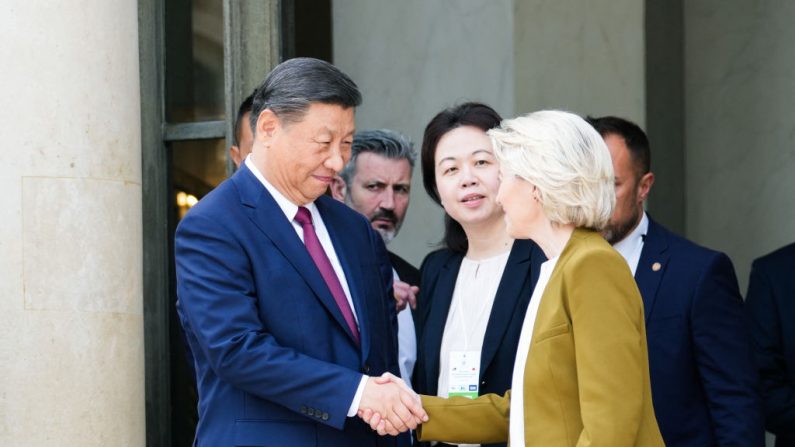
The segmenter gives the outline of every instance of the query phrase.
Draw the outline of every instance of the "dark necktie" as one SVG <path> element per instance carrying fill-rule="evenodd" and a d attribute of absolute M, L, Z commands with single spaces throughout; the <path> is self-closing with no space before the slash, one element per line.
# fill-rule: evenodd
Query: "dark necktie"
<path fill-rule="evenodd" d="M 304 243 L 310 255 L 320 272 L 343 316 L 350 329 L 357 344 L 360 343 L 359 331 L 350 306 L 343 289 L 327 255 L 318 238 L 314 228 L 310 211 L 304 207 L 299 207 L 295 219 L 303 228 L 304 239 Z"/>

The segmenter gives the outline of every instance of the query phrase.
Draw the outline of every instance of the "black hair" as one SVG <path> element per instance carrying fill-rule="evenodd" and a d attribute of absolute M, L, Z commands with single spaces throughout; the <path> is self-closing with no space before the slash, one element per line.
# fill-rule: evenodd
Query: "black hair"
<path fill-rule="evenodd" d="M 397 160 L 407 160 L 413 170 L 416 158 L 416 152 L 411 141 L 403 135 L 397 132 L 386 129 L 359 131 L 354 136 L 352 143 L 350 159 L 339 175 L 350 188 L 350 182 L 356 173 L 356 163 L 358 156 L 362 153 L 372 153 L 388 159 Z"/>
<path fill-rule="evenodd" d="M 638 178 L 651 171 L 651 162 L 650 147 L 648 139 L 644 131 L 636 124 L 628 120 L 614 116 L 594 117 L 587 116 L 586 121 L 594 127 L 600 134 L 603 138 L 609 135 L 614 135 L 621 136 L 624 140 L 637 170 Z"/>
<path fill-rule="evenodd" d="M 233 143 L 235 146 L 239 146 L 240 142 L 244 115 L 252 111 L 253 98 L 256 91 L 255 91 L 243 100 L 238 109 L 235 120 L 234 124 Z M 246 125 L 252 125 L 250 120 Z M 253 127 L 252 132 L 253 134 Z"/>
<path fill-rule="evenodd" d="M 491 107 L 482 103 L 468 102 L 441 111 L 429 122 L 425 129 L 421 150 L 421 158 L 423 181 L 424 187 L 432 200 L 441 206 L 441 202 L 437 188 L 435 174 L 435 155 L 438 143 L 445 134 L 458 127 L 469 126 L 479 128 L 485 132 L 498 126 L 502 120 L 499 114 Z M 445 232 L 442 244 L 451 251 L 464 254 L 468 249 L 468 240 L 461 224 L 445 213 Z"/>
<path fill-rule="evenodd" d="M 261 112 L 268 109 L 287 122 L 299 121 L 312 103 L 320 103 L 338 105 L 346 108 L 360 106 L 362 99 L 358 87 L 346 74 L 328 62 L 312 58 L 293 58 L 280 63 L 269 73 L 254 95 L 250 120 L 253 130 Z"/>

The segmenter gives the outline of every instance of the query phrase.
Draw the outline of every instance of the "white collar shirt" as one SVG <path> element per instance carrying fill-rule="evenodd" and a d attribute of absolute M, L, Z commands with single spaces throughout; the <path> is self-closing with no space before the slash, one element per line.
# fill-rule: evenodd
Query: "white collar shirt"
<path fill-rule="evenodd" d="M 640 222 L 624 239 L 613 245 L 613 248 L 621 254 L 627 262 L 634 276 L 637 269 L 644 244 L 644 240 L 648 230 L 649 220 L 645 212 L 644 212 Z"/>

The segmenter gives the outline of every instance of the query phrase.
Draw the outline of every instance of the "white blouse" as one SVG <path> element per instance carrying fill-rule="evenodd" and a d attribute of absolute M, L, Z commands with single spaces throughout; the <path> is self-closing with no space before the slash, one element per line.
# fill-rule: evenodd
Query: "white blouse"
<path fill-rule="evenodd" d="M 459 270 L 451 303 L 446 322 L 440 350 L 440 363 L 437 396 L 448 398 L 450 353 L 456 351 L 472 351 L 481 352 L 486 330 L 498 287 L 510 254 L 510 250 L 502 254 L 479 261 L 464 258 Z M 469 446 L 467 443 L 460 446 Z"/>
<path fill-rule="evenodd" d="M 525 447 L 524 436 L 524 372 L 532 340 L 533 330 L 541 299 L 557 261 L 559 257 L 555 257 L 541 264 L 539 277 L 531 297 L 522 327 L 512 377 L 509 425 L 509 438 L 511 447 Z"/>

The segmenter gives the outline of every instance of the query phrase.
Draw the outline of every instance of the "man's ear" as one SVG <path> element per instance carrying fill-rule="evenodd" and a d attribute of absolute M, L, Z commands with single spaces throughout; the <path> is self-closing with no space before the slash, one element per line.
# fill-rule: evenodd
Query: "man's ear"
<path fill-rule="evenodd" d="M 234 164 L 235 164 L 236 168 L 239 168 L 242 161 L 241 157 L 240 156 L 240 150 L 238 146 L 235 145 L 231 145 L 229 149 L 229 155 Z"/>
<path fill-rule="evenodd" d="M 346 185 L 343 179 L 339 175 L 335 175 L 331 183 L 330 188 L 332 197 L 337 200 L 341 202 L 345 202 L 346 191 L 347 189 Z"/>
<path fill-rule="evenodd" d="M 265 109 L 258 116 L 256 124 L 257 136 L 263 136 L 266 140 L 270 138 L 277 129 L 281 126 L 281 122 L 277 115 L 271 109 Z"/>
<path fill-rule="evenodd" d="M 654 175 L 651 171 L 642 176 L 638 184 L 638 196 L 642 203 L 647 199 L 654 181 Z"/>

